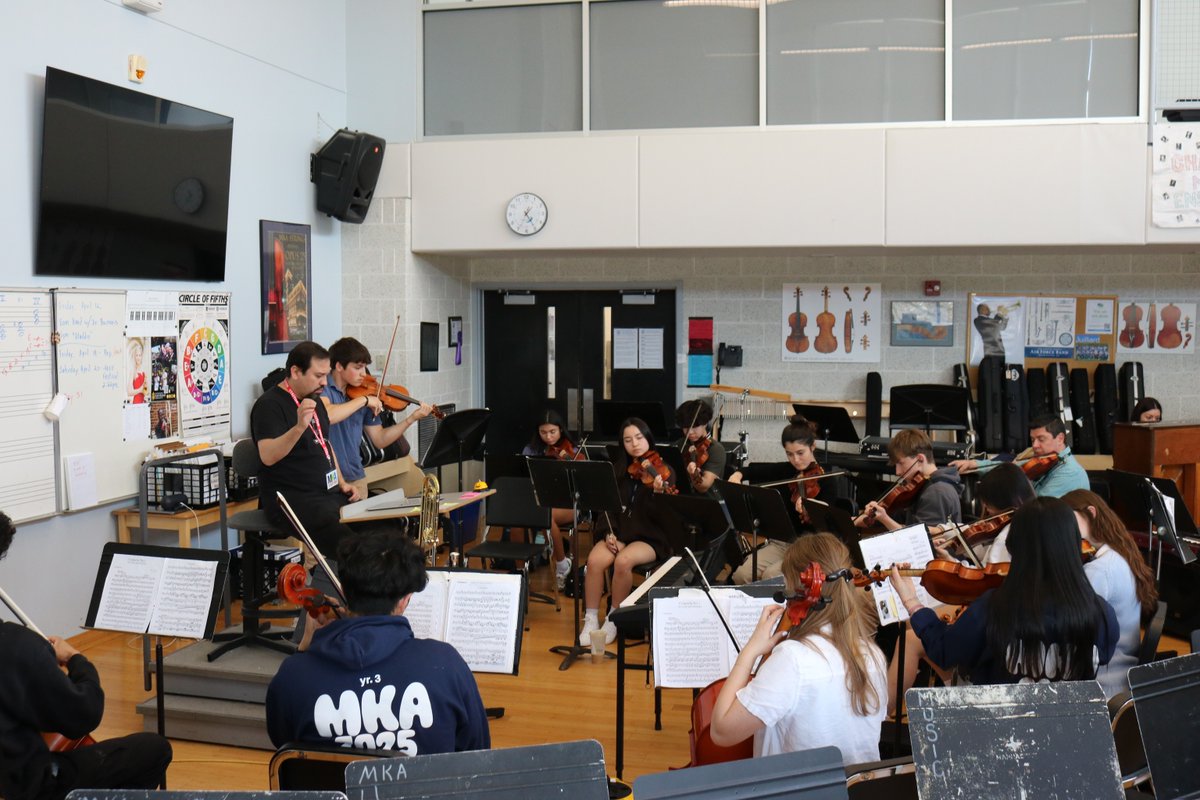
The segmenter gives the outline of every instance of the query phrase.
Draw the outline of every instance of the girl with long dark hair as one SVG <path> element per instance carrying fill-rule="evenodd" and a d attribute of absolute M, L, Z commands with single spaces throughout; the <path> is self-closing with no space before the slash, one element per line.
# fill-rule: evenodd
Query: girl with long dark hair
<path fill-rule="evenodd" d="M 556 411 L 548 409 L 540 416 L 536 431 L 530 442 L 522 451 L 522 455 L 531 456 L 545 456 L 547 452 L 576 451 L 577 447 L 570 435 L 562 418 Z M 550 536 L 555 567 L 555 577 L 557 588 L 561 591 L 564 587 L 571 568 L 571 560 L 567 553 L 566 543 L 562 528 L 568 528 L 574 524 L 573 510 L 554 508 L 551 512 Z"/>
<path fill-rule="evenodd" d="M 1114 609 L 1093 590 L 1083 571 L 1079 530 L 1071 507 L 1058 498 L 1040 497 L 1026 504 L 1014 514 L 1007 543 L 1012 559 L 1007 577 L 998 588 L 984 593 L 951 625 L 918 601 L 911 580 L 894 568 L 890 579 L 911 617 L 912 626 L 923 645 L 927 659 L 943 669 L 956 668 L 975 684 L 1095 679 L 1097 667 L 1108 663 L 1116 648 L 1120 632 Z"/>

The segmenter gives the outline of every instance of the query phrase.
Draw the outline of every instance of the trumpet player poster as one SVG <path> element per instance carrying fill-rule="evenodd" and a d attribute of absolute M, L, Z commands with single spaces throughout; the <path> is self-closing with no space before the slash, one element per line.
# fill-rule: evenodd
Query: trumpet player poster
<path fill-rule="evenodd" d="M 999 296 L 970 294 L 969 299 L 969 316 L 973 319 L 968 339 L 968 360 L 970 365 L 977 366 L 985 355 L 1003 357 L 1006 363 L 1023 364 L 1025 359 L 1025 310 L 1022 305 L 1023 298 L 1018 296 Z"/>

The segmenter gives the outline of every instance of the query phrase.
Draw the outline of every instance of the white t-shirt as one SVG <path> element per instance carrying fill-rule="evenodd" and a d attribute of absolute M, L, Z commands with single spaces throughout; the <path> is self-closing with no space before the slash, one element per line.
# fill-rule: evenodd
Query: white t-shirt
<path fill-rule="evenodd" d="M 886 713 L 887 682 L 885 661 L 880 651 L 872 644 L 863 646 L 868 658 L 870 680 L 876 691 L 878 706 L 865 717 L 854 712 L 846 685 L 844 662 L 833 644 L 821 636 L 811 636 L 804 642 L 787 640 L 776 646 L 750 683 L 737 692 L 741 704 L 766 726 L 755 733 L 754 756 L 765 756 L 835 745 L 841 750 L 845 765 L 879 760 L 881 725 Z"/>

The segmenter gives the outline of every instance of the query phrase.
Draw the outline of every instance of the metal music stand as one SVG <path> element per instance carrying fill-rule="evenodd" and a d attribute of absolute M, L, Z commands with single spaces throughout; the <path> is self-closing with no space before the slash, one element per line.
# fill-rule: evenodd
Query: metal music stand
<path fill-rule="evenodd" d="M 795 403 L 791 405 L 794 411 L 816 425 L 818 434 L 824 439 L 824 450 L 828 452 L 830 441 L 854 444 L 859 444 L 860 438 L 849 414 L 844 407 L 836 406 L 826 406 Z"/>
<path fill-rule="evenodd" d="M 656 493 L 651 496 L 650 502 L 661 513 L 655 518 L 661 521 L 674 555 L 684 555 L 685 546 L 697 553 L 706 577 L 711 581 L 721 565 L 711 563 L 715 560 L 714 554 L 722 552 L 721 545 L 725 536 L 733 529 L 721 501 L 702 496 L 691 495 Z"/>
<path fill-rule="evenodd" d="M 437 468 L 453 463 L 458 465 L 458 491 L 463 492 L 462 465 L 464 461 L 477 459 L 481 448 L 491 414 L 489 409 L 468 409 L 448 415 L 441 422 L 421 464 L 422 469 Z"/>
<path fill-rule="evenodd" d="M 780 492 L 773 488 L 765 488 L 721 481 L 718 490 L 726 502 L 735 530 L 754 533 L 756 543 L 760 536 L 789 543 L 796 538 L 796 533 Z M 752 579 L 757 579 L 757 545 L 751 552 L 752 566 Z"/>
<path fill-rule="evenodd" d="M 550 508 L 572 508 L 574 525 L 578 523 L 580 509 L 621 514 L 622 506 L 613 465 L 605 461 L 566 461 L 555 459 L 539 459 L 529 458 L 528 464 L 536 501 L 539 506 Z M 552 647 L 549 651 L 564 656 L 559 670 L 567 670 L 576 658 L 590 652 L 590 648 L 579 645 L 580 625 L 580 604 L 584 588 L 577 585 L 574 594 L 574 637 L 570 645 Z M 577 570 L 579 556 L 578 535 L 571 536 L 572 568 Z"/>
<path fill-rule="evenodd" d="M 927 434 L 934 430 L 968 430 L 970 391 L 958 386 L 934 384 L 914 384 L 891 387 L 890 398 L 889 430 L 914 426 L 924 429 Z"/>
<path fill-rule="evenodd" d="M 1196 526 L 1174 482 L 1169 479 L 1153 477 L 1121 470 L 1110 469 L 1105 472 L 1110 489 L 1111 506 L 1129 530 L 1146 531 L 1151 535 L 1150 548 L 1155 568 L 1156 579 L 1160 577 L 1164 545 L 1169 545 L 1186 566 L 1197 559 L 1191 548 L 1180 538 L 1180 534 L 1196 536 Z M 1167 511 L 1166 496 L 1174 499 L 1174 519 Z M 1158 546 L 1155 554 L 1155 539 Z"/>

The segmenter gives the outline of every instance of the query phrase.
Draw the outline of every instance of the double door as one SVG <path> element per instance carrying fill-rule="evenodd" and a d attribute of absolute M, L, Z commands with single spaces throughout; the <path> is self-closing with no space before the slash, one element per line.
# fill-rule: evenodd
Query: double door
<path fill-rule="evenodd" d="M 536 423 L 545 408 L 557 410 L 573 433 L 595 431 L 599 422 L 596 402 L 614 400 L 660 403 L 669 422 L 676 403 L 676 291 L 563 290 L 524 292 L 494 290 L 483 292 L 484 402 L 492 413 L 487 436 L 487 450 L 493 453 L 518 453 L 536 432 Z M 640 339 L 640 362 L 632 368 L 639 354 L 630 350 Z"/>

